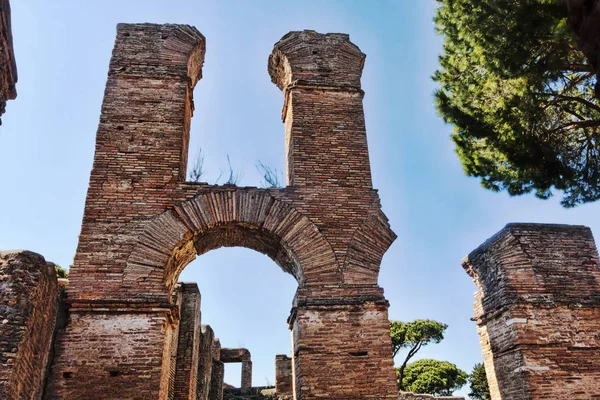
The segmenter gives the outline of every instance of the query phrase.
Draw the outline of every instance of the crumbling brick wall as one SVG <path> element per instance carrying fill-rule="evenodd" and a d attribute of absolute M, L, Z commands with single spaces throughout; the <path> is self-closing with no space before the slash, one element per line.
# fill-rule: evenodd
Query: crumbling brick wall
<path fill-rule="evenodd" d="M 599 394 L 600 364 L 600 265 L 596 248 L 591 232 L 588 227 L 544 224 L 510 224 L 463 260 L 463 265 L 478 287 L 475 304 L 475 317 L 478 327 L 492 399 L 528 400 L 555 399 L 583 400 L 593 398 Z"/>
<path fill-rule="evenodd" d="M 16 88 L 17 76 L 17 72 L 12 39 L 11 16 L 10 5 L 9 0 L 0 0 L 0 117 L 5 112 L 6 102 L 8 100 L 15 99 L 17 95 Z"/>
<path fill-rule="evenodd" d="M 60 291 L 54 265 L 48 262 L 40 255 L 27 251 L 0 252 L 0 399 L 41 399 L 58 311 Z"/>
<path fill-rule="evenodd" d="M 293 378 L 292 359 L 286 355 L 276 355 L 275 364 L 275 384 L 277 397 L 282 399 L 285 398 L 292 398 L 293 388 Z"/>
<path fill-rule="evenodd" d="M 222 348 L 220 351 L 220 360 L 224 363 L 242 363 L 241 372 L 241 378 L 240 393 L 245 394 L 249 393 L 252 386 L 252 364 L 250 352 L 244 348 Z"/>

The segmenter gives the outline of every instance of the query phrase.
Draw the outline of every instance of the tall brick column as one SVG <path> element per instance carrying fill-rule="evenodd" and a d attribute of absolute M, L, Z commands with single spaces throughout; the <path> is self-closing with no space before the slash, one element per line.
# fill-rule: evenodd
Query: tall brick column
<path fill-rule="evenodd" d="M 380 208 L 378 195 L 372 187 L 363 105 L 363 93 L 360 82 L 365 56 L 346 34 L 320 34 L 313 31 L 289 32 L 276 44 L 269 60 L 268 67 L 272 80 L 284 93 L 283 120 L 285 127 L 288 184 L 291 194 L 299 208 L 317 224 L 336 254 L 340 279 L 336 282 L 309 282 L 299 287 L 289 321 L 293 334 L 294 351 L 293 355 L 297 399 L 325 398 L 337 399 L 397 398 L 387 312 L 388 304 L 377 284 L 379 267 L 383 254 L 395 238 Z"/>
<path fill-rule="evenodd" d="M 596 247 L 590 229 L 582 226 L 534 224 L 510 224 L 463 260 L 463 266 L 478 287 L 475 304 L 475 316 L 484 358 L 484 362 L 493 400 L 526 400 L 559 399 L 580 400 L 596 398 L 600 393 L 600 264 Z"/>
<path fill-rule="evenodd" d="M 139 284 L 123 285 L 123 274 L 127 258 L 138 238 L 145 220 L 164 211 L 173 201 L 171 191 L 185 178 L 190 119 L 193 111 L 192 90 L 201 76 L 205 47 L 204 37 L 194 28 L 183 25 L 119 24 L 108 76 L 96 140 L 96 148 L 77 251 L 69 279 L 68 298 L 70 305 L 69 324 L 57 339 L 57 351 L 46 393 L 47 399 L 104 398 L 166 398 L 172 383 L 172 358 L 177 341 L 178 310 L 171 300 L 171 294 L 162 282 L 163 274 L 158 272 L 143 280 L 149 285 L 141 290 Z M 132 270 L 146 272 L 148 267 L 136 266 Z M 148 289 L 154 283 L 154 290 Z"/>

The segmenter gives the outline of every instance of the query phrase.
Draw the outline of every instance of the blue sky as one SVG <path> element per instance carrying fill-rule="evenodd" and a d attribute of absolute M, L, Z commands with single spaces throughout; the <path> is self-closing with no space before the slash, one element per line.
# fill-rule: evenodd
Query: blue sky
<path fill-rule="evenodd" d="M 432 21 L 435 4 L 433 0 L 290 2 L 273 1 L 109 0 L 94 2 L 70 0 L 12 0 L 13 35 L 19 76 L 17 100 L 9 101 L 0 131 L 0 249 L 30 249 L 67 268 L 72 263 L 80 228 L 104 86 L 117 22 L 187 23 L 196 26 L 208 39 L 203 81 L 195 89 L 196 112 L 192 122 L 191 153 L 202 147 L 209 181 L 227 167 L 226 155 L 244 175 L 239 185 L 259 185 L 261 178 L 255 167 L 258 160 L 284 171 L 284 137 L 280 114 L 284 98 L 266 73 L 267 58 L 275 42 L 290 30 L 312 29 L 321 32 L 345 32 L 367 55 L 362 82 L 366 94 L 364 102 L 374 187 L 379 189 L 383 207 L 398 237 L 383 260 L 380 282 L 390 302 L 390 319 L 432 318 L 449 324 L 444 342 L 422 349 L 418 356 L 451 361 L 468 372 L 482 358 L 474 323 L 470 321 L 475 287 L 460 265 L 460 259 L 509 222 L 551 222 L 588 225 L 600 236 L 600 202 L 570 210 L 561 209 L 557 198 L 545 202 L 529 196 L 514 198 L 482 189 L 477 180 L 464 175 L 449 138 L 450 130 L 434 112 L 432 93 L 436 85 L 430 81 L 442 43 L 434 31 Z M 255 386 L 274 382 L 274 354 L 290 352 L 290 336 L 285 323 L 297 283 L 265 256 L 247 249 L 227 248 L 204 254 L 186 268 L 180 280 L 198 282 L 202 295 L 202 322 L 212 325 L 225 347 L 247 347 L 253 355 Z M 226 381 L 239 386 L 239 366 L 227 367 Z"/>

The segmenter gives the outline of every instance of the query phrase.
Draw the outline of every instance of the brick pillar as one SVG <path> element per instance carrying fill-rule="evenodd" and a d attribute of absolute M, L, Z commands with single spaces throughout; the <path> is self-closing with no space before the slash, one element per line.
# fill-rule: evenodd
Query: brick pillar
<path fill-rule="evenodd" d="M 387 311 L 389 303 L 384 299 L 382 289 L 375 287 L 350 288 L 345 286 L 337 288 L 299 288 L 294 301 L 295 306 L 289 321 L 293 334 L 293 339 L 296 398 L 304 400 L 322 398 L 354 400 L 370 398 L 382 398 L 397 399 L 397 394 Z"/>
<path fill-rule="evenodd" d="M 478 287 L 475 297 L 475 318 L 483 352 L 485 367 L 493 400 L 590 399 L 599 394 L 600 369 L 600 264 L 596 248 L 590 229 L 582 226 L 531 224 L 510 224 L 465 258 L 462 265 Z"/>
<path fill-rule="evenodd" d="M 252 387 L 252 362 L 253 361 L 249 360 L 242 361 L 241 374 L 241 394 L 248 394 Z"/>
<path fill-rule="evenodd" d="M 275 381 L 276 393 L 279 398 L 291 398 L 293 386 L 292 381 L 293 378 L 292 373 L 292 359 L 286 355 L 276 355 L 275 364 Z"/>
<path fill-rule="evenodd" d="M 201 334 L 201 347 L 199 353 L 199 358 L 197 380 L 198 384 L 197 389 L 197 400 L 207 400 L 209 395 L 210 386 L 212 371 L 212 348 L 214 337 L 214 333 L 211 327 L 207 325 L 202 325 Z"/>
<path fill-rule="evenodd" d="M 201 332 L 200 293 L 196 283 L 181 283 L 182 299 L 180 315 L 178 346 L 175 379 L 174 399 L 180 400 L 197 399 L 197 390 L 198 368 Z"/>
<path fill-rule="evenodd" d="M 57 349 L 46 394 L 47 399 L 93 398 L 164 398 L 168 395 L 171 382 L 171 356 L 177 337 L 178 311 L 170 299 L 170 286 L 162 284 L 165 275 L 161 271 L 144 280 L 145 288 L 138 282 L 123 282 L 123 275 L 131 249 L 139 239 L 148 218 L 159 214 L 172 204 L 172 191 L 185 175 L 190 120 L 193 109 L 192 90 L 200 78 L 204 54 L 204 37 L 194 28 L 185 25 L 119 24 L 111 61 L 96 139 L 96 148 L 77 251 L 70 273 L 67 291 L 70 304 L 69 325 L 57 336 Z M 133 268 L 135 274 L 147 274 L 148 266 L 136 264 Z"/>
<path fill-rule="evenodd" d="M 163 289 L 161 293 L 155 293 L 138 285 L 123 285 L 122 273 L 125 268 L 131 248 L 136 242 L 147 219 L 163 212 L 168 205 L 172 205 L 176 185 L 185 178 L 190 124 L 193 108 L 193 88 L 201 76 L 201 69 L 204 58 L 204 38 L 195 28 L 185 25 L 119 24 L 111 61 L 96 139 L 96 148 L 84 212 L 82 229 L 73 267 L 70 272 L 69 297 L 74 299 L 97 298 L 100 291 L 113 298 L 154 297 L 160 294 L 164 300 L 170 295 Z"/>
<path fill-rule="evenodd" d="M 342 185 L 357 188 L 372 188 L 362 101 L 364 94 L 359 86 L 365 57 L 358 47 L 351 43 L 347 34 L 320 34 L 313 31 L 289 32 L 276 45 L 269 59 L 269 72 L 274 83 L 284 92 L 285 100 L 282 116 L 285 124 L 288 185 L 300 187 L 309 186 L 331 186 Z"/>
<path fill-rule="evenodd" d="M 211 352 L 212 356 L 211 380 L 210 382 L 209 397 L 208 395 L 209 400 L 223 400 L 224 367 L 224 363 L 220 360 L 221 346 L 219 339 L 214 339 Z"/>
<path fill-rule="evenodd" d="M 346 34 L 320 34 L 313 31 L 289 32 L 276 44 L 269 58 L 268 69 L 272 80 L 284 93 L 283 119 L 285 127 L 288 190 L 301 209 L 318 226 L 336 255 L 338 265 L 330 267 L 339 274 L 338 282 L 312 281 L 299 286 L 289 323 L 293 331 L 294 363 L 296 398 L 304 400 L 318 398 L 342 399 L 397 398 L 387 311 L 388 305 L 377 282 L 381 258 L 395 237 L 380 209 L 379 198 L 372 186 L 363 107 L 363 93 L 360 82 L 365 56 Z"/>

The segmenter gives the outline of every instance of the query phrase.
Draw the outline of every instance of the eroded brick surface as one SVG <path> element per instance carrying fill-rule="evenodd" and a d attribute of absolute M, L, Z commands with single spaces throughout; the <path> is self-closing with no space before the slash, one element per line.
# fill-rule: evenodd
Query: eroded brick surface
<path fill-rule="evenodd" d="M 214 338 L 214 333 L 211 327 L 207 325 L 202 325 L 201 332 L 201 346 L 199 352 L 199 356 L 197 388 L 197 400 L 207 400 L 209 395 L 211 378 L 212 376 L 212 349 Z"/>
<path fill-rule="evenodd" d="M 180 309 L 179 338 L 178 337 L 175 381 L 174 398 L 178 400 L 197 399 L 197 390 L 198 368 L 201 334 L 200 292 L 196 283 L 181 283 L 182 301 Z"/>
<path fill-rule="evenodd" d="M 40 255 L 27 251 L 0 252 L 0 399 L 41 399 L 59 305 L 59 287 L 53 263 L 48 262 Z"/>
<path fill-rule="evenodd" d="M 593 399 L 600 396 L 600 335 L 600 265 L 595 244 L 589 228 L 577 226 L 534 224 L 510 224 L 468 256 L 462 265 L 473 278 L 479 290 L 476 294 L 475 315 L 484 355 L 484 361 L 493 399 L 529 400 L 546 399 Z"/>
<path fill-rule="evenodd" d="M 17 76 L 17 72 L 12 39 L 11 18 L 10 4 L 8 0 L 0 0 L 0 117 L 5 112 L 6 102 L 8 100 L 15 99 L 17 95 L 16 88 Z"/>
<path fill-rule="evenodd" d="M 293 378 L 292 359 L 285 355 L 276 355 L 275 366 L 275 381 L 276 393 L 278 397 L 282 399 L 287 398 L 292 398 L 293 388 L 293 384 L 292 382 Z"/>

